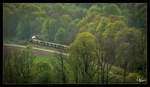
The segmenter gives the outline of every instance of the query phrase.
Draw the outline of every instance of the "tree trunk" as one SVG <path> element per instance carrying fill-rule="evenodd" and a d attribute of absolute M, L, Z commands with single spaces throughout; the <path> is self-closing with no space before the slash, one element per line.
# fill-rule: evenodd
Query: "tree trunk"
<path fill-rule="evenodd" d="M 66 79 L 64 71 L 64 65 L 63 56 L 60 56 L 61 58 L 62 70 L 62 80 L 64 84 L 66 81 Z"/>
<path fill-rule="evenodd" d="M 104 67 L 106 66 L 102 66 L 101 73 L 101 83 L 104 84 Z"/>
<path fill-rule="evenodd" d="M 75 78 L 75 82 L 78 83 L 78 71 L 76 66 L 76 68 Z"/>
<path fill-rule="evenodd" d="M 125 62 L 124 66 L 124 70 L 123 79 L 124 84 L 126 82 L 126 78 L 127 66 L 127 62 Z"/>
<path fill-rule="evenodd" d="M 102 74 L 102 83 L 104 83 L 104 69 L 103 67 Z"/>
<path fill-rule="evenodd" d="M 107 75 L 106 80 L 106 84 L 108 84 L 108 72 L 109 72 L 108 68 L 108 64 L 107 63 L 107 68 L 106 77 Z"/>

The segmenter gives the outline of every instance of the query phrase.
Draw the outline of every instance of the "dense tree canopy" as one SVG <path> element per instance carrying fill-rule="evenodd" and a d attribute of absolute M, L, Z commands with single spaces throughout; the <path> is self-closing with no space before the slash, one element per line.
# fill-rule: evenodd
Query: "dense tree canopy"
<path fill-rule="evenodd" d="M 75 77 L 77 82 L 90 82 L 92 80 L 93 76 L 92 70 L 94 73 L 93 68 L 93 63 L 95 60 L 95 55 L 96 45 L 97 41 L 95 36 L 94 36 L 88 32 L 83 32 L 85 33 L 80 33 L 77 37 L 73 44 L 71 44 L 70 49 L 70 54 L 69 54 L 71 59 L 68 60 L 71 62 L 71 63 L 76 72 L 75 71 L 75 75 L 77 73 L 79 74 Z M 81 75 L 80 77 L 82 77 L 78 79 L 78 76 Z"/>
<path fill-rule="evenodd" d="M 4 42 L 13 42 L 15 43 L 23 41 L 28 43 L 33 35 L 39 35 L 41 40 L 46 41 L 67 45 L 70 47 L 67 51 L 69 55 L 67 61 L 71 68 L 73 72 L 74 82 L 79 83 L 93 82 L 102 83 L 109 83 L 111 80 L 110 71 L 114 65 L 119 67 L 123 69 L 123 73 L 121 78 L 123 78 L 122 82 L 126 82 L 126 78 L 128 74 L 128 72 L 132 72 L 141 74 L 146 76 L 147 47 L 147 4 L 143 3 L 73 3 L 75 4 L 69 3 L 34 3 L 30 4 L 20 3 L 13 3 L 9 4 L 4 2 L 3 7 L 3 36 Z M 63 82 L 67 82 L 66 74 L 63 70 L 65 66 L 63 64 L 64 60 L 62 59 L 65 57 L 57 57 L 60 61 L 60 65 L 63 68 L 59 68 L 62 76 L 58 76 Z M 49 71 L 44 71 L 45 75 L 41 74 L 39 78 L 37 78 L 42 80 L 40 81 L 44 81 L 53 82 L 47 78 L 43 79 L 48 72 Z"/>

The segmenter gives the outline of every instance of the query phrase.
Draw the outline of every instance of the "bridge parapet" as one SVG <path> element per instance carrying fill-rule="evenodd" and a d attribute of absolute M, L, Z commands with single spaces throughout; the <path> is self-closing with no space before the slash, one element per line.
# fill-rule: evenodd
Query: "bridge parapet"
<path fill-rule="evenodd" d="M 49 42 L 38 40 L 37 40 L 35 36 L 32 36 L 32 43 L 34 44 L 41 45 L 49 47 L 54 47 L 52 48 L 60 49 L 64 50 L 67 49 L 68 46 L 60 44 Z"/>

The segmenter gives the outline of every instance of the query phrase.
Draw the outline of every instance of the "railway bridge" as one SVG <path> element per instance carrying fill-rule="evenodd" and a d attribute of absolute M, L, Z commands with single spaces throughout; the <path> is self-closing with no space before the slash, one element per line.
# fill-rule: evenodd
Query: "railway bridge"
<path fill-rule="evenodd" d="M 52 47 L 58 49 L 65 50 L 69 47 L 68 46 L 60 44 L 50 42 L 39 40 L 38 40 L 36 36 L 32 36 L 32 40 L 29 42 L 32 42 L 34 44 L 46 46 L 48 47 Z"/>

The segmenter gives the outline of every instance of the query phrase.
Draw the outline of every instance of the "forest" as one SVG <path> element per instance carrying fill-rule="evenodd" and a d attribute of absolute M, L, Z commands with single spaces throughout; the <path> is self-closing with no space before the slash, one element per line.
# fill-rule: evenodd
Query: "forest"
<path fill-rule="evenodd" d="M 147 3 L 3 3 L 3 83 L 42 83 L 46 84 L 50 83 L 75 84 L 89 83 L 100 84 L 127 83 L 139 83 L 139 79 L 143 79 L 143 83 L 147 83 Z M 59 54 L 45 55 L 39 55 L 32 49 L 36 47 L 53 50 L 57 50 L 50 48 L 41 46 L 30 43 L 33 35 L 38 35 L 40 40 L 49 42 L 56 43 L 68 46 L 66 50 L 59 51 L 68 55 Z M 20 49 L 13 49 L 4 46 L 4 44 L 16 44 L 26 46 L 26 48 Z"/>

